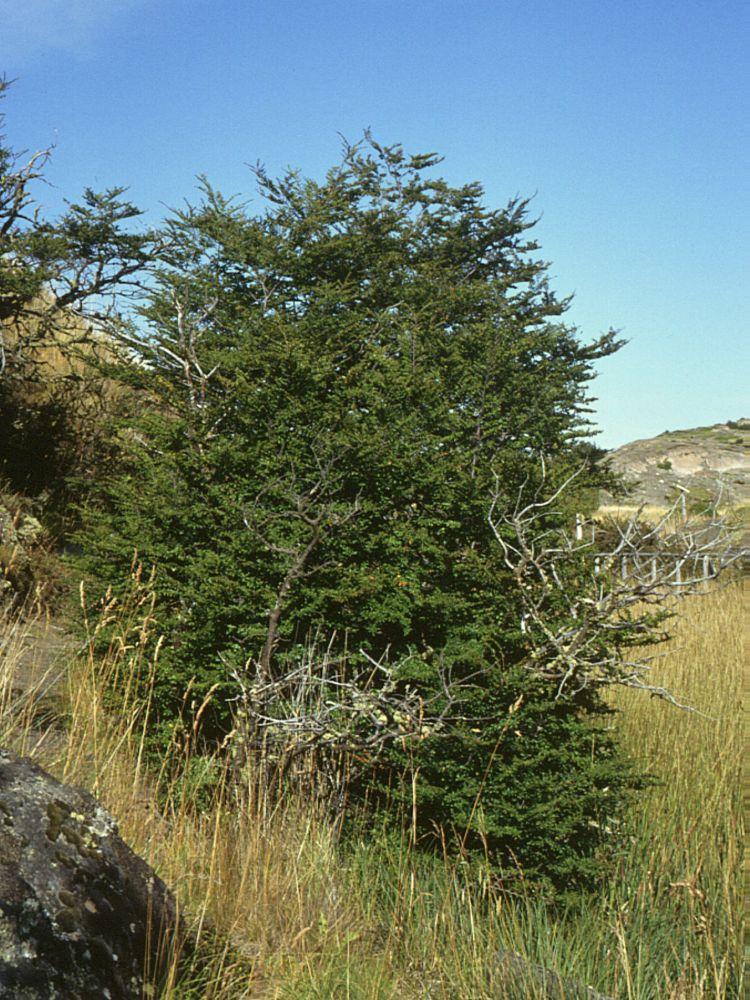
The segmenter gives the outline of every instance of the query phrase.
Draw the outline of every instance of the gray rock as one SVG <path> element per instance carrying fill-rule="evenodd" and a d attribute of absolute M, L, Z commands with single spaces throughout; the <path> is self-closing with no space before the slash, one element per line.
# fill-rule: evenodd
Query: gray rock
<path fill-rule="evenodd" d="M 41 541 L 44 534 L 44 530 L 39 520 L 31 515 L 14 513 L 0 503 L 0 543 L 7 545 L 34 545 Z"/>
<path fill-rule="evenodd" d="M 533 990 L 533 997 L 544 997 L 548 1000 L 613 1000 L 613 998 L 600 993 L 590 987 L 574 981 L 536 963 L 529 962 L 517 953 L 508 950 L 504 950 L 499 953 L 498 957 L 509 992 L 509 997 L 520 998 L 529 996 L 529 989 Z"/>
<path fill-rule="evenodd" d="M 149 866 L 123 842 L 110 815 L 85 791 L 61 784 L 28 759 L 0 750 L 0 997 L 27 1000 L 63 998 L 70 1000 L 132 1000 L 149 994 L 148 984 L 160 977 L 176 947 L 185 947 L 185 937 L 173 897 Z"/>

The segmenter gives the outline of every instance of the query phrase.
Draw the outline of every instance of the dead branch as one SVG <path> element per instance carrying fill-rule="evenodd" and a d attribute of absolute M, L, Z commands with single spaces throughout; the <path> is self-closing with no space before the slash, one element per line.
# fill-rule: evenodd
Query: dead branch
<path fill-rule="evenodd" d="M 427 697 L 399 678 L 410 657 L 395 664 L 389 663 L 387 650 L 378 660 L 362 649 L 357 656 L 335 653 L 336 635 L 332 635 L 326 645 L 313 641 L 278 676 L 270 677 L 262 661 L 249 661 L 242 670 L 231 671 L 241 693 L 235 698 L 234 757 L 264 762 L 292 778 L 297 770 L 317 785 L 337 811 L 344 807 L 347 787 L 357 776 L 373 766 L 387 748 L 398 742 L 419 741 L 461 718 L 456 711 L 473 678 L 455 680 L 450 670 L 438 666 L 436 690 Z"/>
<path fill-rule="evenodd" d="M 670 601 L 681 594 L 705 592 L 708 585 L 744 556 L 742 551 L 732 544 L 732 531 L 726 516 L 719 513 L 721 491 L 707 509 L 690 517 L 682 495 L 655 524 L 646 523 L 642 508 L 623 521 L 613 520 L 604 531 L 600 523 L 578 519 L 572 531 L 561 525 L 562 514 L 555 506 L 584 469 L 578 469 L 557 486 L 550 483 L 546 463 L 541 459 L 541 473 L 530 497 L 528 480 L 522 485 L 512 510 L 502 510 L 499 481 L 496 486 L 488 514 L 489 525 L 515 582 L 520 612 L 519 629 L 528 648 L 527 668 L 557 686 L 557 697 L 594 687 L 617 685 L 641 689 L 683 707 L 668 690 L 648 682 L 648 671 L 657 654 L 636 651 L 663 642 Z M 605 548 L 599 544 L 606 534 L 608 540 Z"/>

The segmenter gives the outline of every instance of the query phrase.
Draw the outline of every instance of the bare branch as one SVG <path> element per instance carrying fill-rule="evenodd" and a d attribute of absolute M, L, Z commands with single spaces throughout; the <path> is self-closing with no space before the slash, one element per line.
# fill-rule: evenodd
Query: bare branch
<path fill-rule="evenodd" d="M 297 766 L 307 782 L 314 781 L 336 811 L 343 809 L 348 783 L 373 765 L 390 745 L 407 741 L 419 741 L 460 718 L 455 711 L 474 678 L 455 681 L 449 670 L 439 667 L 435 693 L 427 697 L 400 679 L 409 658 L 391 665 L 386 651 L 378 660 L 362 649 L 357 656 L 335 654 L 336 634 L 324 645 L 314 641 L 276 677 L 270 677 L 261 661 L 249 661 L 241 671 L 231 671 L 241 693 L 235 698 L 234 756 L 277 765 L 282 761 L 288 778 Z"/>
<path fill-rule="evenodd" d="M 594 687 L 617 685 L 641 689 L 684 708 L 670 692 L 646 681 L 653 655 L 632 659 L 633 650 L 657 644 L 665 639 L 665 622 L 675 599 L 680 595 L 705 592 L 710 584 L 745 555 L 735 544 L 727 517 L 719 513 L 721 490 L 706 510 L 689 517 L 684 495 L 678 496 L 667 512 L 652 525 L 645 520 L 642 508 L 623 521 L 589 522 L 592 537 L 583 539 L 583 520 L 579 517 L 571 531 L 559 526 L 563 515 L 553 507 L 574 482 L 582 468 L 566 478 L 560 486 L 546 488 L 549 474 L 542 458 L 540 479 L 529 502 L 525 501 L 526 481 L 512 510 L 503 512 L 498 481 L 487 518 L 503 557 L 516 582 L 520 614 L 519 629 L 528 648 L 527 668 L 557 685 L 557 697 Z"/>

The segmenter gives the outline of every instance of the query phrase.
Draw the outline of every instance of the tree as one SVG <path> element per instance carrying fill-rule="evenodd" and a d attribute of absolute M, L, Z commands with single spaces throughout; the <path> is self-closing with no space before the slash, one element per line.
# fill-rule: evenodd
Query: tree
<path fill-rule="evenodd" d="M 401 681 L 436 699 L 446 673 L 467 688 L 452 723 L 420 742 L 418 803 L 425 822 L 460 831 L 465 846 L 484 837 L 498 856 L 543 871 L 545 850 L 560 835 L 546 870 L 560 880 L 584 875 L 597 842 L 593 817 L 613 812 L 629 776 L 600 720 L 606 708 L 592 691 L 561 701 L 549 684 L 524 672 L 519 597 L 486 518 L 490 498 L 511 505 L 522 482 L 540 478 L 536 453 L 545 453 L 549 475 L 562 481 L 584 454 L 592 363 L 620 346 L 613 332 L 587 345 L 561 320 L 568 302 L 554 296 L 532 238 L 527 202 L 516 198 L 499 211 L 485 207 L 480 184 L 453 187 L 435 176 L 436 155 L 407 156 L 399 146 L 383 147 L 370 138 L 344 149 L 341 162 L 319 183 L 290 172 L 275 181 L 261 167 L 255 171 L 265 208 L 256 214 L 202 182 L 202 201 L 173 215 L 168 224 L 170 248 L 142 316 L 121 335 L 136 360 L 120 370 L 138 399 L 117 436 L 121 464 L 87 515 L 88 566 L 108 585 L 119 578 L 137 548 L 141 559 L 158 565 L 161 614 L 167 637 L 158 680 L 157 707 L 164 725 L 172 725 L 188 682 L 198 702 L 211 690 L 214 699 L 200 717 L 207 737 L 228 727 L 227 700 L 237 692 L 236 675 L 252 660 L 266 685 L 283 677 L 309 638 L 322 632 L 334 654 L 399 665 Z M 588 462 L 562 520 L 602 477 Z M 401 764 L 395 749 L 381 783 Z"/>
<path fill-rule="evenodd" d="M 157 232 L 135 232 L 134 224 L 142 213 L 123 197 L 123 187 L 97 192 L 87 187 L 80 201 L 72 203 L 58 220 L 48 222 L 41 215 L 34 196 L 35 186 L 43 181 L 51 149 L 28 153 L 15 153 L 0 132 L 0 421 L 4 430 L 0 442 L 0 476 L 27 494 L 65 493 L 64 478 L 83 464 L 87 431 L 82 416 L 91 400 L 89 383 L 82 387 L 86 369 L 77 356 L 111 346 L 107 333 L 110 322 L 125 309 L 130 295 L 141 291 L 149 268 L 162 245 Z M 6 95 L 9 83 L 0 78 L 0 100 Z"/>

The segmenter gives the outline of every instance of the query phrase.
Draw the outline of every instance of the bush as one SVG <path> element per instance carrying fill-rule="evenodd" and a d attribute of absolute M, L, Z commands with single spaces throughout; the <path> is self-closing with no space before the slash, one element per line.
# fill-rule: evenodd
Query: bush
<path fill-rule="evenodd" d="M 541 881 L 556 889 L 593 885 L 622 844 L 621 815 L 627 794 L 642 784 L 617 746 L 607 719 L 610 713 L 598 697 L 588 694 L 567 700 L 555 700 L 555 692 L 532 678 L 525 670 L 498 671 L 493 685 L 463 707 L 476 718 L 392 754 L 391 762 L 406 778 L 394 786 L 389 772 L 380 771 L 379 800 L 414 825 L 421 844 L 488 858 L 509 886 L 523 879 Z M 419 780 L 413 785 L 410 778 L 417 773 Z"/>
<path fill-rule="evenodd" d="M 257 172 L 268 211 L 253 217 L 204 183 L 203 201 L 170 219 L 171 250 L 143 313 L 143 330 L 124 332 L 136 361 L 110 371 L 130 386 L 135 404 L 113 437 L 120 462 L 85 512 L 86 566 L 105 586 L 121 579 L 134 554 L 158 568 L 159 613 L 167 639 L 155 682 L 154 717 L 165 739 L 184 708 L 187 686 L 197 706 L 212 692 L 199 722 L 204 739 L 221 739 L 231 724 L 228 699 L 238 692 L 233 674 L 253 659 L 266 677 L 283 677 L 311 637 L 323 633 L 332 651 L 404 664 L 402 682 L 434 695 L 439 670 L 474 686 L 466 706 L 446 729 L 423 740 L 414 759 L 423 822 L 461 832 L 472 847 L 484 838 L 499 859 L 545 871 L 559 881 L 589 876 L 603 818 L 612 815 L 630 778 L 601 727 L 602 704 L 593 694 L 556 704 L 551 687 L 532 683 L 516 667 L 526 654 L 516 589 L 486 520 L 491 494 L 499 483 L 498 503 L 513 507 L 523 482 L 532 489 L 539 476 L 537 452 L 547 455 L 548 475 L 560 482 L 585 456 L 587 385 L 594 361 L 618 347 L 613 333 L 585 346 L 560 318 L 567 305 L 550 291 L 522 200 L 490 211 L 477 184 L 454 188 L 431 176 L 433 155 L 407 157 L 400 147 L 384 148 L 369 140 L 351 148 L 320 185 L 291 173 L 277 181 Z M 545 515 L 550 530 L 583 505 L 604 480 L 589 461 L 567 509 Z M 409 757 L 394 753 L 379 781 L 394 786 Z M 505 731 L 508 709 L 522 698 L 518 724 Z"/>
<path fill-rule="evenodd" d="M 97 369 L 102 360 L 112 355 L 112 345 L 103 337 L 92 339 L 90 325 L 73 314 L 58 320 L 58 327 L 45 343 L 25 348 L 22 354 L 14 356 L 12 370 L 0 378 L 0 425 L 7 431 L 0 440 L 0 480 L 7 484 L 8 489 L 33 501 L 47 529 L 57 542 L 76 525 L 76 508 L 89 483 L 101 475 L 106 466 L 105 429 L 107 421 L 118 405 L 118 390 L 99 375 Z M 7 349 L 13 351 L 17 330 L 11 324 L 3 330 Z"/>

